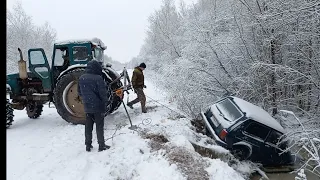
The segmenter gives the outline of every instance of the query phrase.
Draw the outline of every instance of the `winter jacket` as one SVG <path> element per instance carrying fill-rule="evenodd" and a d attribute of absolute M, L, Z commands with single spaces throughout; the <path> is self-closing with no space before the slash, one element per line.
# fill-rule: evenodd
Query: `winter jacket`
<path fill-rule="evenodd" d="M 107 109 L 105 108 L 110 104 L 108 96 L 109 97 L 111 95 L 109 91 L 106 90 L 109 89 L 105 86 L 109 85 L 105 83 L 102 77 L 102 66 L 97 61 L 93 60 L 87 64 L 86 70 L 84 74 L 80 76 L 78 86 L 78 92 L 80 97 L 81 97 L 84 104 L 84 109 L 86 113 L 105 113 Z"/>
<path fill-rule="evenodd" d="M 132 81 L 132 86 L 134 89 L 137 88 L 143 88 L 144 86 L 144 76 L 142 71 L 139 67 L 135 67 L 133 73 L 131 81 Z"/>

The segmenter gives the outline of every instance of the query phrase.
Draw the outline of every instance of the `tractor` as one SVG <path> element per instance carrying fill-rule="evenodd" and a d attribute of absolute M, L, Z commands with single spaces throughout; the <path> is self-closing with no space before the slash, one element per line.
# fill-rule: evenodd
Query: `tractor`
<path fill-rule="evenodd" d="M 106 86 L 107 91 L 111 91 L 109 99 L 111 103 L 107 108 L 106 115 L 115 111 L 121 104 L 123 96 L 122 91 L 126 89 L 121 81 L 122 76 L 128 73 L 118 73 L 113 69 L 109 63 L 104 64 L 104 51 L 106 47 L 100 39 L 96 38 L 90 40 L 77 40 L 58 42 L 54 43 L 53 48 L 52 61 L 50 66 L 44 51 L 42 48 L 28 49 L 28 72 L 26 62 L 23 58 L 22 52 L 19 47 L 20 60 L 18 61 L 19 73 L 7 74 L 7 93 L 10 98 L 7 95 L 6 114 L 7 121 L 6 125 L 7 129 L 12 124 L 14 115 L 13 114 L 13 109 L 21 110 L 25 109 L 28 117 L 32 119 L 38 118 L 41 114 L 43 110 L 44 104 L 48 103 L 50 108 L 50 103 L 53 103 L 59 115 L 66 121 L 73 124 L 85 124 L 85 114 L 83 104 L 78 94 L 78 79 L 84 72 L 88 62 L 94 60 L 99 62 L 103 67 L 103 76 L 104 80 L 110 86 Z M 119 89 L 122 90 L 119 95 Z"/>

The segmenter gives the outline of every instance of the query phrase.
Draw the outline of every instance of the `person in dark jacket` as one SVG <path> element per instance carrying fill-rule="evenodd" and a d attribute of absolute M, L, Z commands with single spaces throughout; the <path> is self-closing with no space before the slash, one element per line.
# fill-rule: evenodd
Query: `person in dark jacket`
<path fill-rule="evenodd" d="M 131 83 L 132 81 L 132 86 L 134 90 L 134 91 L 137 95 L 137 98 L 132 101 L 127 103 L 127 106 L 133 109 L 133 105 L 139 102 L 141 103 L 142 114 L 143 113 L 147 113 L 145 105 L 146 103 L 146 98 L 144 93 L 143 88 L 146 88 L 146 86 L 144 83 L 144 76 L 143 71 L 146 67 L 146 65 L 145 63 L 141 63 L 140 65 L 134 68 Z"/>
<path fill-rule="evenodd" d="M 110 146 L 105 145 L 104 134 L 104 119 L 107 105 L 110 103 L 108 97 L 110 96 L 110 92 L 107 91 L 106 85 L 107 85 L 104 81 L 102 77 L 102 66 L 97 61 L 93 60 L 87 64 L 86 70 L 84 74 L 80 76 L 78 86 L 78 92 L 84 104 L 84 109 L 86 114 L 85 133 L 85 139 L 86 151 L 91 151 L 92 145 L 92 134 L 94 122 L 96 125 L 96 129 L 97 139 L 99 146 L 98 151 L 102 151 L 110 148 Z"/>

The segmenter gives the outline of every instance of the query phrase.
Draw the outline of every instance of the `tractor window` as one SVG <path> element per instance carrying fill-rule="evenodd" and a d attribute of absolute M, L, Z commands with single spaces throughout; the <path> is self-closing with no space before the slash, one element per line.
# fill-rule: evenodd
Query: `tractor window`
<path fill-rule="evenodd" d="M 74 61 L 86 61 L 88 58 L 88 54 L 87 47 L 85 46 L 74 46 L 73 49 L 73 53 Z"/>
<path fill-rule="evenodd" d="M 103 50 L 98 48 L 94 48 L 94 55 L 95 59 L 99 62 L 102 62 L 103 64 L 104 60 L 104 55 Z"/>
<path fill-rule="evenodd" d="M 62 66 L 64 62 L 63 55 L 63 51 L 60 49 L 56 49 L 55 53 L 54 66 Z"/>
<path fill-rule="evenodd" d="M 258 137 L 264 141 L 267 136 L 269 132 L 269 129 L 268 128 L 257 123 L 253 123 L 255 122 L 251 123 L 250 123 L 245 130 L 247 133 L 256 137 Z"/>
<path fill-rule="evenodd" d="M 36 67 L 35 70 L 42 78 L 48 78 L 49 77 L 48 68 L 46 67 Z"/>
<path fill-rule="evenodd" d="M 36 65 L 40 65 L 38 64 L 42 65 L 40 64 L 45 64 L 45 60 L 44 56 L 41 51 L 32 51 L 31 50 L 30 55 L 31 64 Z"/>

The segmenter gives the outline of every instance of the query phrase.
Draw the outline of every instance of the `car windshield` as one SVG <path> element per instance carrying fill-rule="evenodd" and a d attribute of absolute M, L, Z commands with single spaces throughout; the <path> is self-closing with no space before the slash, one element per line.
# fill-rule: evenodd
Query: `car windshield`
<path fill-rule="evenodd" d="M 222 117 L 223 116 L 226 120 L 230 121 L 234 121 L 238 119 L 243 116 L 243 113 L 232 103 L 230 99 L 226 99 L 221 101 L 216 104 L 217 109 L 220 111 Z"/>

